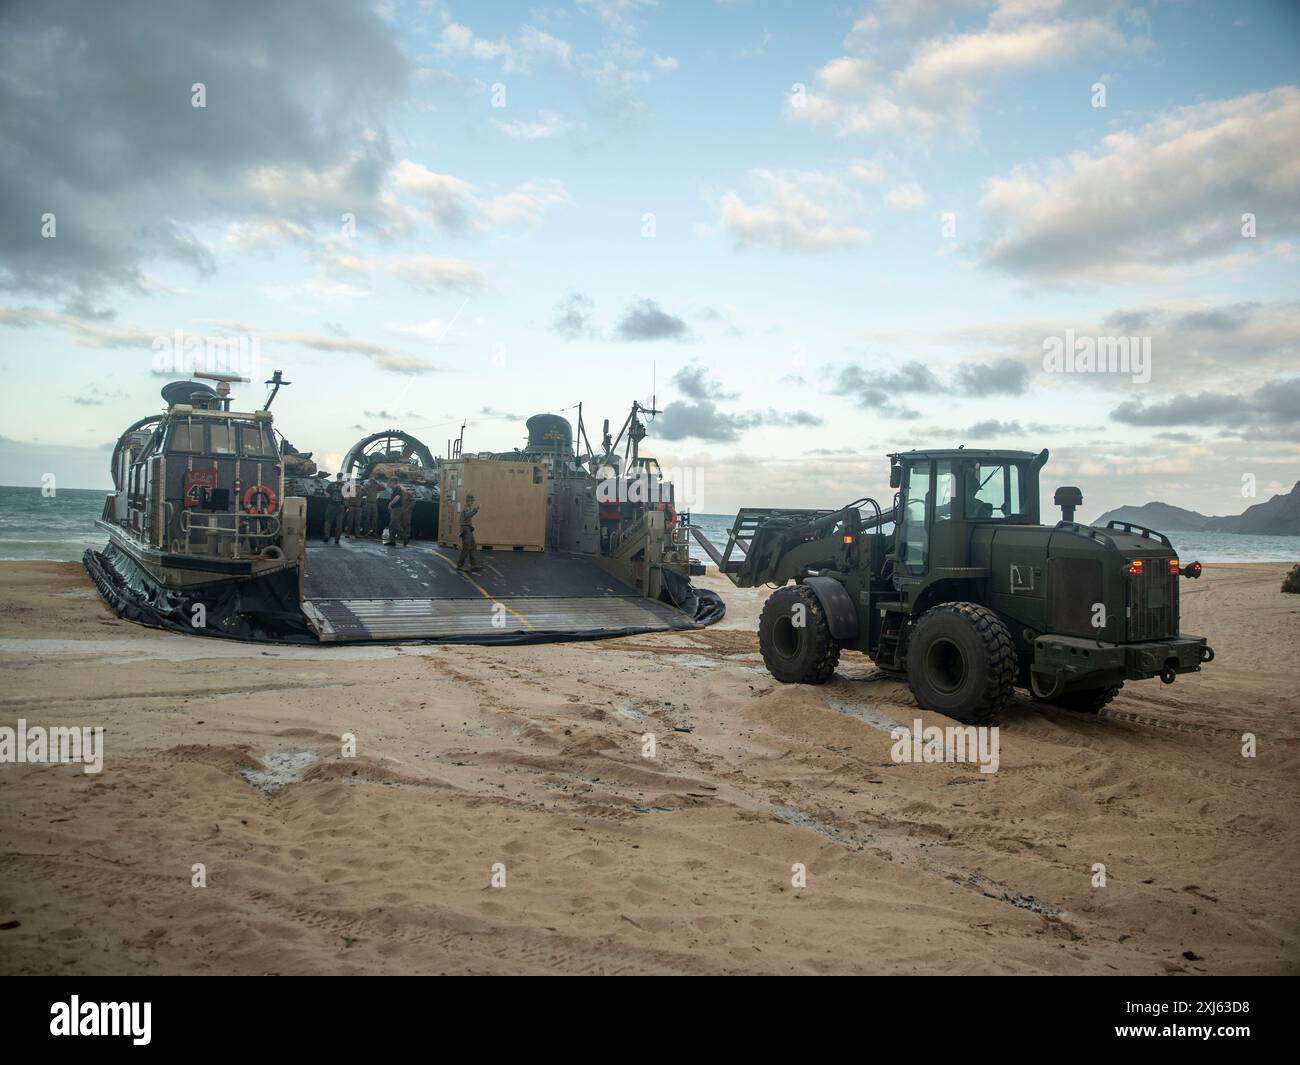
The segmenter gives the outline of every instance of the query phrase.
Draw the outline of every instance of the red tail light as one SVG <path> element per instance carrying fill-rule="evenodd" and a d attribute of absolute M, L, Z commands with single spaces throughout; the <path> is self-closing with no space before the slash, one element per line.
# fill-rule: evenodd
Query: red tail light
<path fill-rule="evenodd" d="M 1139 576 L 1143 575 L 1143 561 L 1139 559 L 1130 561 L 1127 570 L 1128 575 Z"/>
<path fill-rule="evenodd" d="M 1180 561 L 1176 558 L 1169 560 L 1169 574 L 1176 576 L 1180 573 L 1179 562 Z"/>

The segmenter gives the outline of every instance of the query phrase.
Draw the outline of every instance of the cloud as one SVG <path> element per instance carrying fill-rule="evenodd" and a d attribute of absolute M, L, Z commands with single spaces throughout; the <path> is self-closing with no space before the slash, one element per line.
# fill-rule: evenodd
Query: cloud
<path fill-rule="evenodd" d="M 569 43 L 531 25 L 524 25 L 513 42 L 505 37 L 494 41 L 476 36 L 470 27 L 451 21 L 443 27 L 435 49 L 443 58 L 470 58 L 481 61 L 501 60 L 506 72 L 526 72 L 531 69 L 533 60 L 547 60 L 564 67 L 570 66 L 573 60 L 573 50 Z"/>
<path fill-rule="evenodd" d="M 1122 308 L 1091 318 L 1023 319 L 941 331 L 932 341 L 948 348 L 966 348 L 976 357 L 992 350 L 1027 367 L 1029 384 L 1105 390 L 1131 386 L 1131 378 L 1123 374 L 1057 375 L 1042 373 L 1045 339 L 1072 329 L 1077 337 L 1151 339 L 1151 381 L 1166 393 L 1203 389 L 1212 384 L 1227 391 L 1251 390 L 1270 378 L 1291 373 L 1300 362 L 1300 300 L 1248 301 L 1216 304 L 1193 300 L 1165 302 Z M 879 341 L 892 344 L 896 339 L 885 335 Z"/>
<path fill-rule="evenodd" d="M 976 131 L 974 113 L 991 86 L 1001 77 L 1053 64 L 1077 55 L 1126 47 L 1129 43 L 1108 21 L 1097 18 L 1039 21 L 1032 18 L 1019 24 L 1004 4 L 1005 17 L 994 17 L 983 30 L 926 38 L 913 45 L 908 62 L 899 69 L 886 70 L 864 55 L 839 56 L 825 63 L 817 73 L 816 87 L 801 98 L 791 97 L 789 113 L 794 119 L 833 126 L 840 134 L 897 134 L 926 140 L 954 130 L 972 137 Z M 945 19 L 954 9 L 971 5 L 925 4 L 916 13 L 925 17 L 907 18 L 895 4 L 883 19 L 871 14 L 860 20 L 844 43 L 848 49 L 875 55 L 885 52 L 868 38 L 885 23 L 895 29 L 908 30 Z M 1049 14 L 1054 4 L 1019 4 L 1022 17 Z"/>
<path fill-rule="evenodd" d="M 696 364 L 681 367 L 674 375 L 672 380 L 686 397 L 695 400 L 724 400 L 736 398 L 736 394 L 727 392 L 721 382 L 709 377 L 707 368 Z"/>
<path fill-rule="evenodd" d="M 102 324 L 74 315 L 32 307 L 0 307 L 0 325 L 21 328 L 29 328 L 44 325 L 66 330 L 80 346 L 108 349 L 131 348 L 151 348 L 155 340 L 162 335 L 161 331 Z"/>
<path fill-rule="evenodd" d="M 1124 424 L 1154 427 L 1184 426 L 1221 427 L 1230 435 L 1246 439 L 1271 440 L 1300 440 L 1300 377 L 1274 379 L 1249 394 L 1232 394 L 1221 392 L 1182 393 L 1160 402 L 1146 404 L 1135 400 L 1122 403 L 1112 411 L 1111 418 Z"/>
<path fill-rule="evenodd" d="M 500 130 L 513 138 L 527 141 L 547 139 L 575 130 L 585 128 L 585 123 L 566 119 L 556 112 L 548 110 L 540 110 L 536 122 L 519 121 L 507 121 L 493 118 L 493 125 Z"/>
<path fill-rule="evenodd" d="M 737 439 L 743 426 L 737 426 L 730 416 L 720 411 L 714 403 L 707 401 L 694 402 L 674 401 L 666 404 L 662 412 L 656 419 L 654 427 L 655 437 L 667 440 L 680 440 L 689 438 L 712 441 L 729 441 Z"/>
<path fill-rule="evenodd" d="M 575 291 L 570 293 L 554 307 L 555 317 L 552 324 L 554 331 L 566 340 L 575 340 L 593 334 L 592 316 L 594 312 L 594 302 L 585 294 Z"/>
<path fill-rule="evenodd" d="M 343 210 L 378 218 L 383 214 L 382 187 L 391 156 L 383 116 L 405 87 L 407 64 L 392 28 L 367 5 L 288 0 L 284 4 L 250 6 L 237 18 L 200 0 L 170 0 L 106 7 L 95 0 L 72 0 L 58 5 L 9 5 L 0 44 L 0 287 L 87 303 L 111 287 L 148 291 L 147 263 L 174 262 L 205 276 L 216 266 L 196 227 L 272 213 L 297 225 L 336 224 Z M 268 197 L 265 190 L 284 191 L 275 174 L 297 178 L 297 196 Z M 54 239 L 41 238 L 40 220 L 48 211 L 58 220 Z M 193 83 L 206 88 L 206 108 L 191 106 Z"/>
<path fill-rule="evenodd" d="M 1300 173 L 1296 166 L 1295 131 L 1300 128 L 1300 87 L 1286 86 L 1265 92 L 1186 107 L 1162 114 L 1139 130 L 1108 135 L 1094 153 L 1079 152 L 1040 171 L 1024 165 L 986 183 L 981 200 L 996 235 L 981 249 L 984 265 L 1033 278 L 1114 280 L 1251 249 L 1252 241 L 1242 237 L 1243 214 L 1255 214 L 1261 239 L 1300 233 Z"/>
<path fill-rule="evenodd" d="M 941 392 L 945 390 L 941 382 L 928 367 L 919 362 L 914 361 L 903 364 L 897 371 L 870 371 L 860 366 L 852 365 L 841 367 L 833 390 L 835 394 L 869 398 L 873 402 L 883 392 Z"/>
<path fill-rule="evenodd" d="M 992 419 L 979 422 L 971 426 L 964 431 L 964 436 L 975 437 L 1023 435 L 1025 431 L 1019 421 L 1002 421 Z"/>
<path fill-rule="evenodd" d="M 616 336 L 621 340 L 642 341 L 669 339 L 680 340 L 689 336 L 689 329 L 682 319 L 664 312 L 653 300 L 642 299 L 629 306 L 616 327 Z"/>
<path fill-rule="evenodd" d="M 1027 387 L 1028 369 L 1021 363 L 1008 358 L 991 362 L 966 361 L 958 365 L 950 382 L 945 382 L 924 363 L 914 360 L 903 363 L 896 369 L 876 369 L 854 364 L 845 365 L 832 370 L 831 394 L 852 399 L 860 407 L 891 418 L 914 419 L 920 415 L 900 401 L 900 397 L 916 395 L 934 396 L 955 394 L 976 397 L 1023 393 Z"/>
<path fill-rule="evenodd" d="M 293 332 L 273 332 L 266 335 L 267 341 L 292 344 L 326 352 L 362 354 L 371 357 L 384 357 L 389 355 L 388 350 L 379 345 L 331 336 Z"/>
<path fill-rule="evenodd" d="M 905 363 L 898 371 L 872 371 L 857 365 L 840 366 L 831 389 L 832 394 L 851 398 L 860 407 L 871 410 L 883 416 L 905 419 L 913 419 L 920 416 L 904 404 L 895 403 L 897 394 L 918 393 L 939 393 L 945 391 L 942 383 L 925 365 L 918 362 Z"/>
<path fill-rule="evenodd" d="M 958 367 L 956 378 L 956 390 L 978 397 L 1003 394 L 1018 395 L 1027 390 L 1028 370 L 1024 364 L 1011 359 L 1003 359 L 990 363 L 966 363 Z"/>
<path fill-rule="evenodd" d="M 394 184 L 397 189 L 416 198 L 429 210 L 436 225 L 449 232 L 463 234 L 479 234 L 503 227 L 537 223 L 549 207 L 570 203 L 564 184 L 553 181 L 530 181 L 505 194 L 493 197 L 483 197 L 475 185 L 451 175 L 435 173 L 422 165 L 404 159 L 394 170 Z"/>
<path fill-rule="evenodd" d="M 110 455 L 117 439 L 93 447 L 50 444 L 0 437 L 0 484 L 39 487 L 45 474 L 54 474 L 59 488 L 106 488 L 111 486 Z M 93 528 L 85 530 L 89 539 Z"/>
<path fill-rule="evenodd" d="M 444 60 L 490 64 L 508 74 L 530 72 L 541 63 L 551 66 L 547 76 L 558 83 L 565 74 L 587 85 L 576 85 L 577 95 L 591 108 L 593 125 L 609 121 L 621 125 L 644 114 L 646 105 L 632 96 L 632 90 L 659 75 L 671 74 L 679 67 L 676 58 L 652 54 L 638 43 L 641 10 L 655 5 L 652 0 L 580 0 L 577 11 L 595 15 L 602 26 L 586 37 L 600 39 L 598 44 L 578 51 L 567 41 L 533 25 L 524 25 L 516 35 L 492 39 L 479 36 L 469 26 L 452 21 L 444 10 L 435 13 L 445 21 L 433 51 Z M 543 118 L 536 123 L 493 120 L 506 134 L 524 139 L 539 139 L 561 131 L 555 123 Z M 423 68 L 420 76 L 460 87 L 466 81 L 446 71 Z M 558 23 L 562 17 L 539 9 L 535 9 L 536 21 Z M 486 86 L 475 77 L 472 91 L 460 94 L 481 96 Z M 568 122 L 565 129 L 585 128 L 586 122 Z"/>
<path fill-rule="evenodd" d="M 431 318 L 425 321 L 406 324 L 394 323 L 387 323 L 385 328 L 392 334 L 425 343 L 439 344 L 447 338 L 455 321 L 454 315 L 451 321 L 446 321 L 436 318 Z"/>
<path fill-rule="evenodd" d="M 664 311 L 655 300 L 639 299 L 629 305 L 607 339 L 627 341 L 685 340 L 690 338 L 690 330 L 684 319 Z M 584 293 L 572 291 L 554 305 L 551 328 L 567 342 L 601 335 L 594 322 L 595 302 Z"/>
<path fill-rule="evenodd" d="M 757 427 L 814 427 L 823 424 L 823 418 L 804 410 L 786 411 L 769 410 L 732 413 L 723 411 L 711 400 L 669 402 L 655 421 L 654 432 L 657 438 L 675 441 L 689 438 L 707 441 L 726 442 L 737 440 L 745 430 Z"/>
<path fill-rule="evenodd" d="M 854 183 L 876 182 L 880 174 L 873 164 L 865 163 L 838 175 L 809 171 L 756 169 L 749 172 L 754 191 L 753 202 L 747 202 L 735 191 L 725 192 L 720 201 L 720 223 L 740 248 L 768 248 L 786 251 L 822 252 L 863 246 L 872 238 L 870 232 L 855 221 L 862 208 L 862 197 Z"/>
<path fill-rule="evenodd" d="M 1248 302 L 1202 311 L 1195 311 L 1184 314 L 1177 323 L 1180 328 L 1218 333 L 1235 333 L 1245 327 L 1260 306 L 1258 302 Z"/>
<path fill-rule="evenodd" d="M 911 212 L 921 209 L 928 201 L 928 197 L 919 184 L 914 182 L 896 184 L 889 191 L 886 197 L 886 203 L 889 208 L 898 212 Z"/>
<path fill-rule="evenodd" d="M 317 255 L 316 260 L 323 273 L 330 277 L 364 278 L 374 276 L 393 276 L 421 290 L 452 288 L 470 291 L 482 288 L 487 280 L 484 271 L 474 263 L 453 257 L 417 254 L 387 258 L 362 256 L 328 251 Z"/>
<path fill-rule="evenodd" d="M 576 0 L 576 6 L 581 9 L 592 11 L 606 27 L 618 34 L 626 36 L 634 33 L 638 28 L 637 17 L 643 10 L 656 7 L 658 0 Z"/>
<path fill-rule="evenodd" d="M 434 372 L 439 368 L 426 360 L 396 352 L 382 345 L 340 336 L 290 331 L 264 331 L 243 323 L 206 320 L 199 323 L 214 327 L 212 332 L 202 333 L 179 329 L 151 329 L 92 323 L 64 313 L 38 308 L 0 307 L 0 325 L 21 328 L 45 326 L 62 330 L 70 335 L 79 346 L 111 350 L 126 349 L 175 350 L 179 344 L 178 358 L 190 351 L 229 352 L 231 341 L 246 340 L 263 345 L 287 344 L 327 353 L 357 354 L 368 358 L 380 369 L 407 374 Z M 160 366 L 154 373 L 158 376 L 173 376 L 179 370 Z"/>
<path fill-rule="evenodd" d="M 306 226 L 286 218 L 260 218 L 229 224 L 222 242 L 238 252 L 253 252 L 276 249 L 286 244 L 311 244 L 315 238 Z"/>
<path fill-rule="evenodd" d="M 394 351 L 383 345 L 335 336 L 289 331 L 272 331 L 264 333 L 251 333 L 261 342 L 269 345 L 288 344 L 326 353 L 360 355 L 369 359 L 377 369 L 407 375 L 420 375 L 439 371 L 439 367 L 426 359 Z"/>

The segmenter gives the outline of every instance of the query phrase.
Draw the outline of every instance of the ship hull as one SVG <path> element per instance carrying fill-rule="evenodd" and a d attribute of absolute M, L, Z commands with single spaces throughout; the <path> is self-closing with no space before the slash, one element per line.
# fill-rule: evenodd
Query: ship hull
<path fill-rule="evenodd" d="M 270 571 L 241 573 L 215 572 L 205 559 L 206 571 L 177 570 L 172 560 L 153 565 L 125 547 L 121 538 L 112 538 L 102 551 L 87 550 L 82 561 L 104 600 L 121 617 L 147 626 L 188 634 L 261 642 L 316 643 L 317 637 L 307 624 L 299 604 L 297 566 L 290 564 Z M 180 584 L 170 579 L 179 572 L 188 580 Z"/>

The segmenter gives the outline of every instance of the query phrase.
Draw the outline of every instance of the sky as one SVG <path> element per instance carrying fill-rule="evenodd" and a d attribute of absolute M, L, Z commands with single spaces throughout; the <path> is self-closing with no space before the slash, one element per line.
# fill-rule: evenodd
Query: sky
<path fill-rule="evenodd" d="M 413 432 L 440 454 L 464 422 L 466 452 L 518 447 L 528 415 L 548 411 L 621 425 L 633 399 L 656 408 L 643 449 L 677 477 L 692 510 L 724 514 L 742 506 L 835 507 L 865 495 L 889 500 L 887 452 L 956 445 L 1052 451 L 1041 486 L 1079 485 L 1086 515 L 1153 500 L 1230 515 L 1300 480 L 1300 5 L 1289 3 L 924 0 L 829 4 L 749 0 L 583 0 L 552 4 L 329 0 L 11 3 L 0 11 L 0 484 L 109 488 L 108 453 L 127 424 L 161 409 L 158 388 L 195 367 L 244 372 L 236 407 L 259 407 L 273 369 L 293 383 L 274 402 L 277 429 L 331 470 L 355 439 L 390 426 Z"/>

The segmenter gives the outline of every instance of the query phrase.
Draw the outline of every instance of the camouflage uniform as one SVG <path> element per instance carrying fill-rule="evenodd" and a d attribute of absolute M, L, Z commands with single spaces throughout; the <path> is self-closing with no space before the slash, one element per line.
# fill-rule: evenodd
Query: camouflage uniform
<path fill-rule="evenodd" d="M 461 511 L 460 522 L 460 532 L 461 548 L 456 567 L 459 571 L 464 571 L 467 560 L 470 570 L 475 573 L 481 569 L 476 553 L 477 546 L 474 534 L 473 519 L 480 509 L 477 505 L 467 506 Z"/>
<path fill-rule="evenodd" d="M 411 515 L 414 502 L 413 496 L 398 485 L 389 501 L 389 531 L 390 535 L 389 546 L 395 546 L 399 538 L 404 546 L 410 541 Z"/>
<path fill-rule="evenodd" d="M 328 483 L 326 487 L 327 499 L 324 527 L 324 542 L 328 543 L 332 535 L 337 545 L 342 529 L 345 506 L 342 482 L 336 480 Z"/>
<path fill-rule="evenodd" d="M 346 502 L 346 511 L 344 521 L 344 531 L 350 538 L 359 535 L 362 515 L 362 507 L 363 499 L 360 487 L 355 482 L 349 484 L 345 492 Z"/>
<path fill-rule="evenodd" d="M 381 531 L 378 526 L 378 504 L 379 486 L 374 480 L 367 480 L 359 489 L 362 496 L 361 535 L 367 537 L 377 536 Z"/>

